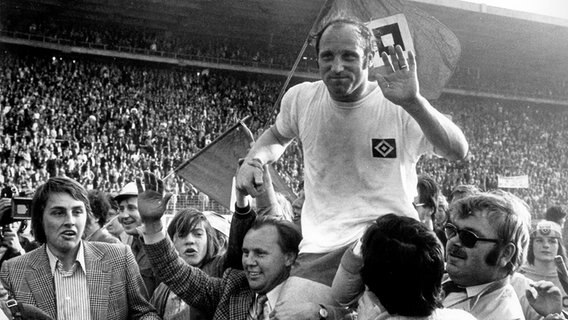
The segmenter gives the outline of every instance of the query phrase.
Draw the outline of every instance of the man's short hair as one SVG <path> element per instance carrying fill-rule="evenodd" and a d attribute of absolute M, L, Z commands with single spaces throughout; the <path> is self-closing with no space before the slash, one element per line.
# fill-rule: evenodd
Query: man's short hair
<path fill-rule="evenodd" d="M 46 236 L 45 231 L 43 228 L 43 213 L 50 196 L 56 193 L 65 193 L 69 195 L 74 199 L 83 202 L 86 210 L 87 218 L 87 226 L 93 218 L 87 192 L 83 186 L 76 181 L 67 177 L 63 177 L 59 176 L 50 178 L 42 185 L 38 187 L 32 199 L 31 208 L 31 213 L 32 233 L 37 241 L 41 243 L 46 243 Z"/>
<path fill-rule="evenodd" d="M 452 190 L 448 199 L 449 202 L 451 203 L 456 200 L 472 195 L 480 193 L 480 191 L 476 186 L 472 185 L 468 185 L 462 184 L 463 185 L 458 185 L 452 189 Z"/>
<path fill-rule="evenodd" d="M 329 28 L 333 26 L 340 25 L 352 25 L 357 28 L 358 34 L 363 43 L 364 55 L 366 56 L 374 50 L 376 40 L 374 36 L 367 26 L 360 21 L 352 17 L 337 17 L 328 21 L 321 29 L 321 30 L 314 35 L 314 39 L 316 52 L 316 55 L 319 56 L 320 42 L 323 35 L 325 31 Z"/>
<path fill-rule="evenodd" d="M 112 194 L 108 193 L 107 195 L 107 199 L 112 209 L 118 212 L 119 211 L 119 207 L 118 203 L 114 198 Z"/>
<path fill-rule="evenodd" d="M 561 224 L 561 220 L 566 218 L 567 214 L 566 210 L 561 206 L 553 206 L 549 208 L 548 208 L 546 212 L 545 213 L 545 219 L 551 221 L 553 221 L 559 224 Z"/>
<path fill-rule="evenodd" d="M 481 193 L 461 199 L 450 205 L 450 219 L 453 221 L 457 219 L 464 219 L 475 214 L 473 212 L 479 212 L 486 211 L 489 222 L 494 227 L 501 242 L 498 246 L 499 249 L 509 243 L 514 244 L 516 248 L 515 252 L 506 268 L 507 273 L 511 274 L 516 270 L 524 263 L 528 248 L 529 238 L 530 215 L 527 204 L 524 201 L 510 193 L 500 190 L 496 190 L 491 192 Z"/>
<path fill-rule="evenodd" d="M 223 253 L 224 249 L 223 244 L 219 238 L 218 232 L 213 228 L 204 214 L 200 211 L 194 208 L 190 208 L 181 211 L 176 214 L 170 222 L 167 229 L 167 232 L 172 242 L 176 234 L 180 237 L 185 237 L 200 223 L 202 223 L 206 233 L 207 241 L 207 251 L 203 261 L 202 260 L 202 265 L 206 264 L 214 258 Z"/>
<path fill-rule="evenodd" d="M 273 226 L 276 228 L 279 235 L 278 239 L 278 243 L 283 253 L 291 253 L 297 256 L 299 252 L 299 245 L 302 239 L 302 235 L 294 223 L 276 217 L 268 216 L 257 216 L 256 220 L 255 220 L 250 229 L 251 230 L 257 230 L 265 226 Z"/>
<path fill-rule="evenodd" d="M 108 195 L 104 191 L 96 190 L 88 190 L 88 198 L 94 218 L 99 225 L 103 227 L 107 220 L 109 212 L 111 208 L 111 204 L 110 204 Z"/>
<path fill-rule="evenodd" d="M 434 233 L 428 230 L 426 226 L 414 219 L 393 214 L 388 214 L 378 218 L 366 231 L 362 239 L 363 266 L 361 270 L 361 275 L 363 282 L 376 296 L 389 313 L 412 317 L 423 317 L 431 315 L 434 310 L 441 306 L 440 300 L 441 284 L 444 271 L 444 256 L 442 246 Z"/>
<path fill-rule="evenodd" d="M 431 177 L 427 175 L 419 175 L 418 177 L 417 186 L 419 198 L 420 203 L 424 203 L 426 207 L 433 209 L 432 216 L 436 215 L 438 208 L 438 201 L 439 189 L 437 184 L 435 180 Z"/>

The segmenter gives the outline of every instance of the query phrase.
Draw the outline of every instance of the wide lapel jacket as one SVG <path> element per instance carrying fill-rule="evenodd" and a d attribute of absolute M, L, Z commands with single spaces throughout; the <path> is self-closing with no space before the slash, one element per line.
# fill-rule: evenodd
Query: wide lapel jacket
<path fill-rule="evenodd" d="M 57 315 L 57 310 L 54 280 L 50 267 L 45 245 L 42 246 L 24 255 L 8 260 L 3 263 L 0 272 L 0 278 L 5 289 L 9 292 L 10 296 L 20 302 L 34 305 L 38 307 L 55 319 Z"/>
<path fill-rule="evenodd" d="M 149 319 L 160 319 L 155 310 L 144 297 L 145 288 L 133 255 L 128 247 L 121 244 L 94 243 L 84 242 L 85 266 L 91 314 L 92 320 Z M 5 261 L 0 271 L 0 279 L 4 286 L 13 297 L 20 302 L 35 305 L 50 315 L 53 319 L 57 319 L 57 308 L 54 278 L 51 272 L 45 244 L 39 248 L 22 256 Z"/>
<path fill-rule="evenodd" d="M 229 316 L 233 315 L 234 319 L 246 319 L 250 308 L 255 300 L 255 293 L 250 290 L 242 290 L 237 292 L 233 295 L 229 296 Z"/>
<path fill-rule="evenodd" d="M 26 274 L 23 278 L 27 282 L 29 290 L 33 296 L 34 301 L 27 302 L 35 305 L 42 310 L 48 313 L 53 319 L 57 319 L 57 309 L 55 289 L 54 278 L 50 268 L 46 245 L 43 245 L 36 250 L 32 251 L 29 257 L 29 268 L 22 267 L 21 269 L 17 267 L 16 268 L 21 270 Z M 18 270 L 13 270 L 16 274 L 10 277 L 18 283 L 17 275 L 21 272 Z M 20 301 L 18 298 L 18 293 L 14 292 L 17 301 L 27 303 L 24 301 Z M 21 292 L 25 295 L 28 295 L 24 292 Z"/>
<path fill-rule="evenodd" d="M 108 319 L 109 293 L 112 277 L 111 271 L 112 267 L 109 262 L 104 259 L 105 253 L 95 246 L 84 240 L 84 245 L 87 282 L 89 290 L 90 311 L 91 313 L 92 319 Z"/>

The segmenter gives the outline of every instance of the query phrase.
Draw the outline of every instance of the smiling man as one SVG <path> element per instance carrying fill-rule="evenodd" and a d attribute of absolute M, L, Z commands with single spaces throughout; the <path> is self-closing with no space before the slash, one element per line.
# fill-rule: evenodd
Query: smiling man
<path fill-rule="evenodd" d="M 81 240 L 87 223 L 93 218 L 86 191 L 77 181 L 64 177 L 55 177 L 50 179 L 36 190 L 31 204 L 32 231 L 37 241 L 44 245 L 24 255 L 5 262 L 0 272 L 0 280 L 11 296 L 19 302 L 35 305 L 55 319 L 118 319 L 160 319 L 145 297 L 146 291 L 132 252 L 128 247 L 121 244 L 113 244 L 85 241 Z"/>
<path fill-rule="evenodd" d="M 314 38 L 321 81 L 301 83 L 289 89 L 283 98 L 275 124 L 263 133 L 252 147 L 238 173 L 236 187 L 253 196 L 263 193 L 263 165 L 277 161 L 293 139 L 298 139 L 303 150 L 305 200 L 301 213 L 302 242 L 300 246 L 299 265 L 292 270 L 292 279 L 296 280 L 297 285 L 285 287 L 287 301 L 313 299 L 315 289 L 331 300 L 330 286 L 342 255 L 349 244 L 356 241 L 368 225 L 381 215 L 393 212 L 418 219 L 417 212 L 411 205 L 416 192 L 416 164 L 422 154 L 436 154 L 452 160 L 466 157 L 468 146 L 462 131 L 448 118 L 435 109 L 419 92 L 416 60 L 413 53 L 404 54 L 400 45 L 381 56 L 385 66 L 379 70 L 372 66 L 375 37 L 366 26 L 358 21 L 343 18 L 329 21 Z"/>
<path fill-rule="evenodd" d="M 272 217 L 257 218 L 243 238 L 241 262 L 243 270 L 232 268 L 227 269 L 221 278 L 211 277 L 198 268 L 189 265 L 177 254 L 173 244 L 166 238 L 161 218 L 165 211 L 170 194 L 164 195 L 163 182 L 147 171 L 144 175 L 145 187 L 140 183 L 138 187 L 141 192 L 138 197 L 141 218 L 144 223 L 144 245 L 154 269 L 159 271 L 160 279 L 177 295 L 188 304 L 201 310 L 212 319 L 221 320 L 269 319 L 269 314 L 274 311 L 283 285 L 288 278 L 298 253 L 298 247 L 301 240 L 301 234 L 292 222 Z M 313 317 L 319 318 L 318 313 L 320 307 L 312 309 Z M 236 229 L 232 226 L 231 233 Z"/>
<path fill-rule="evenodd" d="M 132 236 L 132 241 L 130 245 L 138 265 L 148 293 L 150 298 L 159 284 L 157 277 L 153 272 L 142 243 L 143 241 L 137 228 L 142 224 L 138 208 L 138 191 L 135 182 L 130 182 L 125 185 L 114 198 L 119 206 L 119 210 L 118 219 L 122 226 L 126 234 Z"/>
<path fill-rule="evenodd" d="M 446 246 L 447 260 L 446 269 L 450 279 L 442 285 L 446 295 L 443 303 L 444 307 L 462 309 L 469 312 L 478 319 L 498 319 L 502 320 L 525 319 L 519 299 L 510 283 L 510 276 L 523 262 L 526 255 L 529 237 L 530 214 L 521 200 L 510 194 L 495 194 L 484 193 L 459 200 L 450 207 L 450 220 L 444 228 L 448 241 Z"/>

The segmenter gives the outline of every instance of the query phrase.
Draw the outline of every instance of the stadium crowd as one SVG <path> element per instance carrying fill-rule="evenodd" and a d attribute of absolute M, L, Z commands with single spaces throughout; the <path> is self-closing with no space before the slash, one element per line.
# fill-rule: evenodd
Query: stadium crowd
<path fill-rule="evenodd" d="M 469 140 L 457 149 L 470 150 L 465 159 L 454 161 L 431 157 L 420 158 L 416 172 L 433 177 L 431 195 L 420 187 L 414 202 L 405 204 L 414 213 L 431 208 L 432 224 L 396 214 L 380 214 L 358 241 L 353 242 L 334 258 L 340 266 L 331 287 L 334 300 L 293 302 L 276 300 L 280 293 L 299 283 L 292 276 L 298 261 L 312 263 L 300 249 L 306 238 L 291 221 L 260 213 L 259 203 L 253 204 L 237 183 L 237 197 L 231 223 L 222 215 L 195 209 L 179 211 L 168 226 L 163 218 L 172 193 L 182 197 L 195 197 L 199 191 L 175 175 L 163 183 L 160 179 L 204 147 L 239 120 L 250 115 L 249 127 L 256 139 L 277 130 L 266 126 L 277 121 L 273 104 L 283 83 L 278 80 L 217 70 L 205 70 L 39 51 L 32 54 L 7 46 L 0 59 L 0 181 L 5 198 L 17 189 L 34 195 L 31 206 L 32 232 L 42 249 L 27 252 L 15 243 L 22 231 L 12 225 L 5 248 L 18 257 L 3 261 L 0 277 L 10 296 L 0 289 L 1 300 L 16 299 L 40 318 L 123 319 L 129 316 L 142 319 L 268 319 L 268 308 L 275 319 L 349 319 L 356 304 L 360 319 L 471 319 L 539 319 L 565 319 L 562 312 L 568 274 L 556 273 L 556 253 L 565 259 L 562 242 L 565 211 L 561 210 L 561 222 L 546 221 L 531 226 L 530 221 L 543 219 L 546 208 L 568 201 L 568 192 L 562 182 L 567 178 L 568 162 L 565 158 L 568 112 L 560 107 L 523 102 L 444 95 L 432 104 L 452 121 L 433 111 L 440 124 L 456 130 L 447 145 L 460 141 L 460 128 Z M 285 152 L 275 167 L 296 192 L 302 192 L 304 146 L 293 140 Z M 62 35 L 81 41 L 119 43 L 112 33 L 76 29 L 71 32 L 37 26 L 31 32 Z M 319 36 L 332 54 L 337 41 L 333 32 L 348 38 L 359 25 L 341 20 Z M 504 177 L 528 175 L 529 187 L 510 189 L 511 193 L 499 190 L 499 175 Z M 125 40 L 124 45 L 169 46 L 156 40 L 156 35 L 149 34 Z M 263 160 L 246 158 L 237 177 L 247 170 L 265 172 Z M 392 73 L 415 72 L 414 61 L 401 58 Z M 434 218 L 440 197 L 448 197 L 449 209 L 437 222 Z M 478 186 L 461 200 L 454 195 L 457 186 Z M 396 99 L 385 79 L 377 81 L 387 100 Z M 240 52 L 239 48 L 221 45 L 208 52 Z M 420 148 L 441 147 L 424 134 Z M 446 148 L 444 156 L 461 159 L 460 152 Z M 93 234 L 102 234 L 112 245 L 92 240 Z M 7 201 L 0 201 L 0 216 L 9 212 Z M 446 247 L 441 242 L 432 231 L 441 231 Z M 340 43 L 358 49 L 362 42 Z M 541 282 L 543 270 L 553 274 Z M 36 272 L 39 265 L 47 276 Z"/>
<path fill-rule="evenodd" d="M 170 31 L 146 29 L 141 31 L 140 28 L 122 26 L 118 26 L 110 22 L 93 26 L 82 24 L 66 23 L 58 21 L 36 19 L 30 20 L 22 19 L 20 20 L 8 20 L 1 26 L 3 30 L 19 37 L 29 36 L 33 39 L 42 39 L 48 42 L 54 42 L 77 46 L 103 48 L 109 50 L 114 50 L 140 52 L 151 55 L 170 56 L 174 55 L 193 60 L 207 58 L 225 62 L 229 61 L 246 63 L 244 65 L 262 64 L 271 68 L 280 69 L 290 69 L 298 54 L 280 46 L 272 46 L 268 47 L 250 41 L 245 42 L 227 38 L 213 39 L 196 34 L 188 36 L 186 30 L 182 33 L 174 33 Z M 303 70 L 317 71 L 315 63 L 308 64 L 304 61 L 299 67 Z"/>
<path fill-rule="evenodd" d="M 179 34 L 161 30 L 142 30 L 138 28 L 122 26 L 118 27 L 110 22 L 93 26 L 66 23 L 49 19 L 26 19 L 12 20 L 8 19 L 0 25 L 0 30 L 12 36 L 85 47 L 91 47 L 164 56 L 177 56 L 191 60 L 206 60 L 253 66 L 261 64 L 268 68 L 289 70 L 295 62 L 298 52 L 275 46 L 267 47 L 263 45 L 224 38 L 220 39 L 205 38 L 199 35 L 187 36 L 186 32 Z M 474 90 L 509 95 L 537 97 L 548 99 L 563 99 L 568 97 L 568 84 L 564 78 L 550 75 L 538 78 L 531 77 L 518 82 L 515 71 L 501 72 L 497 75 L 484 69 L 469 67 L 458 67 L 448 85 L 450 88 Z M 311 50 L 307 50 L 297 68 L 301 71 L 317 72 L 317 65 Z"/>
<path fill-rule="evenodd" d="M 273 103 L 281 86 L 281 81 L 241 78 L 237 75 L 211 71 L 178 69 L 174 67 L 144 66 L 63 56 L 40 55 L 24 56 L 5 51 L 2 55 L 0 105 L 3 111 L 0 119 L 2 126 L 1 183 L 15 185 L 22 190 L 35 188 L 50 176 L 65 174 L 91 187 L 117 193 L 124 181 L 130 181 L 139 171 L 150 170 L 165 174 L 178 166 L 247 114 L 253 116 L 249 127 L 256 137 L 274 117 Z M 527 102 L 517 102 L 444 95 L 435 104 L 443 112 L 450 115 L 464 131 L 470 142 L 470 155 L 465 161 L 451 162 L 440 159 L 422 159 L 418 167 L 419 172 L 433 175 L 446 195 L 458 184 L 474 184 L 486 191 L 497 187 L 497 176 L 529 175 L 529 188 L 513 190 L 531 205 L 536 216 L 541 215 L 547 207 L 568 200 L 568 193 L 563 184 L 568 168 L 565 157 L 568 113 L 561 108 L 547 105 L 532 105 Z M 296 191 L 302 175 L 301 152 L 293 147 L 276 166 Z M 195 193 L 194 189 L 179 179 L 172 179 L 171 186 L 179 194 Z"/>

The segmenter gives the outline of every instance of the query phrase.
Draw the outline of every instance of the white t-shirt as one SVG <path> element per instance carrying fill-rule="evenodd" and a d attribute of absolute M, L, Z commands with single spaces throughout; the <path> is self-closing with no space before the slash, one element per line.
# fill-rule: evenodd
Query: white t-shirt
<path fill-rule="evenodd" d="M 300 248 L 301 252 L 324 253 L 337 249 L 354 241 L 360 237 L 368 224 L 383 214 L 392 213 L 418 218 L 412 204 L 416 191 L 417 178 L 415 166 L 421 155 L 433 152 L 433 147 L 424 135 L 417 122 L 402 108 L 386 100 L 378 87 L 361 100 L 353 103 L 343 103 L 332 100 L 324 83 L 319 81 L 311 83 L 306 82 L 292 87 L 283 98 L 281 109 L 275 124 L 279 133 L 288 138 L 300 138 L 304 153 L 304 188 L 306 197 L 301 218 L 303 238 Z"/>

